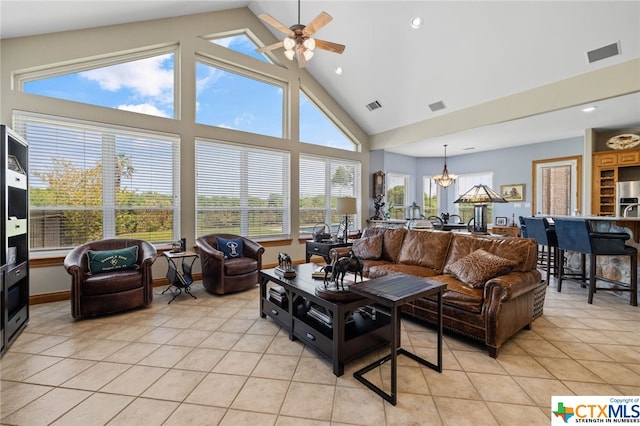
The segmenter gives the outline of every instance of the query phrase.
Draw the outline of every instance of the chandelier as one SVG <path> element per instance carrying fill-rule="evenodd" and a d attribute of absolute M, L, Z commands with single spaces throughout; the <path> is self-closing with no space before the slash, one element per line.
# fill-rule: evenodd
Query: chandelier
<path fill-rule="evenodd" d="M 444 148 L 444 167 L 441 175 L 432 176 L 432 180 L 437 184 L 444 188 L 451 186 L 457 180 L 457 175 L 449 174 L 447 167 L 446 158 L 447 160 L 446 149 L 447 145 L 445 143 Z"/>

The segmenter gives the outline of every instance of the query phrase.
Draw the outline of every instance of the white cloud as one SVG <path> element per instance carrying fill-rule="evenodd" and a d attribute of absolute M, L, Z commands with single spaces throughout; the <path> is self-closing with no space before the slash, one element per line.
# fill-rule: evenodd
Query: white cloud
<path fill-rule="evenodd" d="M 162 117 L 168 117 L 168 114 L 149 103 L 144 104 L 130 105 L 119 105 L 116 109 L 123 110 L 133 112 L 143 113 L 144 114 Z"/>
<path fill-rule="evenodd" d="M 173 69 L 162 69 L 162 63 L 172 55 L 163 55 L 155 57 L 149 58 L 88 71 L 80 73 L 80 76 L 89 80 L 97 82 L 103 90 L 116 91 L 124 87 L 129 88 L 141 96 L 158 96 L 168 91 L 172 91 L 174 82 L 174 76 Z"/>
<path fill-rule="evenodd" d="M 239 116 L 234 119 L 234 124 L 239 127 L 240 127 L 244 124 L 248 125 L 250 127 L 253 122 L 254 122 L 255 118 L 254 114 L 248 113 L 243 113 L 243 114 Z"/>

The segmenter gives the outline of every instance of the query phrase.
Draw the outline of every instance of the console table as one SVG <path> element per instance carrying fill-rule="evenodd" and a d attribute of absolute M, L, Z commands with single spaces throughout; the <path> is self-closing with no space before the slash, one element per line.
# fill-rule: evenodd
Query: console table
<path fill-rule="evenodd" d="M 350 291 L 368 298 L 390 309 L 392 333 L 391 342 L 391 353 L 384 357 L 355 372 L 354 377 L 389 402 L 395 406 L 397 401 L 397 355 L 403 354 L 420 363 L 442 373 L 442 293 L 447 285 L 431 281 L 415 276 L 402 274 L 391 274 L 377 279 L 349 285 Z M 438 304 L 437 327 L 437 363 L 434 364 L 400 347 L 400 310 L 401 306 L 416 299 L 437 295 Z M 364 377 L 366 373 L 380 366 L 391 359 L 391 392 L 387 393 Z"/>
<path fill-rule="evenodd" d="M 323 284 L 323 280 L 314 280 L 311 275 L 318 265 L 309 263 L 295 266 L 296 278 L 287 279 L 279 275 L 275 269 L 261 270 L 259 275 L 260 287 L 260 318 L 269 317 L 289 332 L 290 340 L 299 339 L 333 362 L 333 373 L 337 376 L 343 375 L 345 363 L 366 353 L 388 344 L 391 336 L 391 321 L 389 316 L 383 313 L 372 315 L 363 314 L 360 309 L 372 303 L 372 301 L 357 295 L 345 301 L 328 300 L 316 294 L 316 287 Z M 286 295 L 286 302 L 281 304 L 276 303 L 268 297 L 269 288 L 275 284 L 284 288 Z M 323 323 L 308 313 L 313 305 L 323 308 L 331 321 L 331 325 Z"/>
<path fill-rule="evenodd" d="M 343 247 L 347 247 L 352 246 L 353 242 L 324 242 L 306 241 L 306 254 L 305 259 L 306 263 L 309 263 L 312 256 L 315 255 L 322 256 L 325 260 L 327 264 L 331 263 L 331 260 L 329 256 L 331 249 Z"/>

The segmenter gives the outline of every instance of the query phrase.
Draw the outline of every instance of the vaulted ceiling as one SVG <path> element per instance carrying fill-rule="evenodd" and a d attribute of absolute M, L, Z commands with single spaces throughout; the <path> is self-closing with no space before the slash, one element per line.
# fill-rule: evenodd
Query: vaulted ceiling
<path fill-rule="evenodd" d="M 301 22 L 305 25 L 323 10 L 335 19 L 316 34 L 317 38 L 347 45 L 343 55 L 318 50 L 306 68 L 370 136 L 372 148 L 415 156 L 443 156 L 442 144 L 448 144 L 448 155 L 499 149 L 505 147 L 582 136 L 587 128 L 608 129 L 640 126 L 640 1 L 635 1 L 388 1 L 301 0 Z M 1 0 L 0 5 L 0 38 L 7 38 L 245 7 L 257 15 L 267 13 L 286 25 L 298 24 L 298 6 L 296 1 L 196 1 L 174 0 L 148 1 L 59 1 Z M 586 52 L 616 43 L 620 54 L 590 63 Z M 410 24 L 413 17 L 422 17 L 423 27 L 414 30 Z M 377 100 L 383 107 L 369 112 L 365 105 Z M 429 105 L 442 101 L 446 108 L 433 112 Z M 597 106 L 595 111 L 584 113 L 583 106 Z M 342 67 L 342 75 L 335 74 L 336 67 Z M 282 34 L 273 29 L 274 37 L 281 38 Z"/>

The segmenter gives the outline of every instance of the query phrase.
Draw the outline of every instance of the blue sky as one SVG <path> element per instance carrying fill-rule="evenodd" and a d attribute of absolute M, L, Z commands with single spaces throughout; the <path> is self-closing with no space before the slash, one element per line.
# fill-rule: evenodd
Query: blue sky
<path fill-rule="evenodd" d="M 28 82 L 24 84 L 24 92 L 174 119 L 174 52 L 152 57 L 110 66 Z M 283 137 L 283 100 L 284 92 L 282 87 L 255 80 L 199 62 L 196 68 L 196 122 L 216 126 L 276 137 Z M 301 111 L 300 138 L 303 142 L 349 150 L 354 150 L 353 145 L 339 129 L 305 96 L 301 94 L 300 105 Z M 255 52 L 256 45 L 244 34 L 211 41 L 263 61 L 269 62 L 265 56 Z"/>

